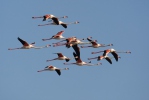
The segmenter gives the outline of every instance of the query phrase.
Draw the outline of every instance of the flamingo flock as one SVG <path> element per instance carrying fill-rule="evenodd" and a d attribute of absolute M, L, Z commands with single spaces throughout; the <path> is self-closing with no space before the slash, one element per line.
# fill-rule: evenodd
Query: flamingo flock
<path fill-rule="evenodd" d="M 92 40 L 92 37 L 88 37 L 86 38 L 80 39 L 74 36 L 70 37 L 64 37 L 63 34 L 65 31 L 63 30 L 53 35 L 48 38 L 41 39 L 41 40 L 46 41 L 53 40 L 51 39 L 59 40 L 61 40 L 55 43 L 51 43 L 53 44 L 53 47 L 62 46 L 66 46 L 66 48 L 71 48 L 72 46 L 73 50 L 74 50 L 72 54 L 74 56 L 70 58 L 65 56 L 62 52 L 55 53 L 53 54 L 57 54 L 58 57 L 46 60 L 48 62 L 54 61 L 58 62 L 58 60 L 62 60 L 66 61 L 62 64 L 66 65 L 70 65 L 74 64 L 78 66 L 99 66 L 103 64 L 101 62 L 97 62 L 96 64 L 91 63 L 91 60 L 95 59 L 98 61 L 100 61 L 104 59 L 110 64 L 114 64 L 112 62 L 112 58 L 113 58 L 118 62 L 121 57 L 117 54 L 122 53 L 130 54 L 132 52 L 128 51 L 117 51 L 114 49 L 113 48 L 101 50 L 102 51 L 91 52 L 91 54 L 104 53 L 101 55 L 99 55 L 95 57 L 90 58 L 86 58 L 90 61 L 86 62 L 81 60 L 82 56 L 80 55 L 81 53 L 80 48 L 84 48 L 85 49 L 89 47 L 95 48 L 99 48 L 97 49 L 113 46 L 113 44 L 112 43 L 108 44 L 98 43 L 97 40 Z M 60 21 L 60 19 L 64 18 L 68 18 L 68 16 L 56 17 L 55 15 L 51 14 L 47 14 L 45 15 L 36 17 L 32 17 L 32 19 L 42 19 L 42 21 L 47 21 L 51 23 L 44 24 L 40 24 L 37 26 L 55 25 L 60 25 L 66 29 L 67 28 L 69 24 L 79 24 L 79 21 L 72 22 L 68 23 Z M 29 44 L 29 43 L 19 37 L 17 39 L 19 40 L 22 45 L 22 47 L 14 48 L 8 48 L 8 50 L 25 49 L 29 49 L 33 48 L 36 49 L 47 48 L 51 46 L 52 45 L 48 44 L 44 46 L 40 46 L 36 47 L 35 44 L 35 42 Z M 59 68 L 52 65 L 48 65 L 50 66 L 46 66 L 43 70 L 36 71 L 38 72 L 49 71 L 56 71 L 56 72 L 60 77 L 61 73 L 61 70 L 69 70 L 69 68 Z M 70 62 L 70 61 L 74 59 L 76 61 L 74 62 Z M 112 57 L 107 56 L 110 54 L 112 54 Z M 87 40 L 86 42 L 84 41 Z M 69 61 L 70 63 L 68 63 Z M 79 46 L 80 45 L 82 46 Z"/>

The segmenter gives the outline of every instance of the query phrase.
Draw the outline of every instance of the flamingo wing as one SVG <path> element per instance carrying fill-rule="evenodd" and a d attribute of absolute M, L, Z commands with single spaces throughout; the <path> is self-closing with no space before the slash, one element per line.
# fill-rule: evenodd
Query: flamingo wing
<path fill-rule="evenodd" d="M 65 28 L 67 28 L 67 24 L 60 24 Z"/>
<path fill-rule="evenodd" d="M 61 72 L 60 69 L 55 69 L 55 70 L 59 76 L 60 74 L 61 76 Z"/>
<path fill-rule="evenodd" d="M 112 64 L 112 62 L 110 58 L 108 57 L 104 58 L 111 64 Z"/>
<path fill-rule="evenodd" d="M 96 42 L 88 38 L 86 39 L 94 45 L 98 45 Z"/>
<path fill-rule="evenodd" d="M 43 16 L 43 21 L 46 21 L 46 16 Z"/>
<path fill-rule="evenodd" d="M 90 42 L 92 42 L 92 40 L 88 38 L 86 39 Z"/>
<path fill-rule="evenodd" d="M 114 57 L 117 62 L 118 60 L 118 54 L 115 52 L 111 52 L 111 53 Z"/>
<path fill-rule="evenodd" d="M 92 45 L 98 45 L 96 42 L 92 41 L 92 43 L 91 41 Z"/>
<path fill-rule="evenodd" d="M 73 51 L 73 55 L 76 61 L 79 59 L 77 57 L 79 56 L 74 52 Z"/>
<path fill-rule="evenodd" d="M 56 54 L 60 57 L 63 57 L 63 54 L 62 53 L 58 53 Z"/>
<path fill-rule="evenodd" d="M 77 63 L 81 63 L 83 61 L 79 58 L 78 57 Z"/>
<path fill-rule="evenodd" d="M 55 35 L 59 35 L 59 36 L 63 34 L 64 31 L 61 31 L 59 32 Z"/>
<path fill-rule="evenodd" d="M 72 46 L 78 56 L 79 59 L 80 57 L 80 49 L 77 44 Z"/>
<path fill-rule="evenodd" d="M 50 18 L 50 15 L 46 14 L 48 15 L 44 15 L 43 17 L 43 21 L 45 21 Z"/>
<path fill-rule="evenodd" d="M 103 56 L 107 56 L 108 53 L 110 53 L 110 50 L 108 49 L 106 50 L 104 50 Z"/>
<path fill-rule="evenodd" d="M 25 41 L 18 37 L 18 40 L 23 44 L 21 45 L 28 46 L 30 45 Z"/>
<path fill-rule="evenodd" d="M 54 22 L 55 23 L 58 25 L 59 25 L 59 21 L 58 18 L 54 17 L 52 19 Z"/>

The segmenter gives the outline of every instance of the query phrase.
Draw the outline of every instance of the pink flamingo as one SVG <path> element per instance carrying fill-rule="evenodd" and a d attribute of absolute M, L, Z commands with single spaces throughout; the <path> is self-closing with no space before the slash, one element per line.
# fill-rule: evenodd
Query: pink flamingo
<path fill-rule="evenodd" d="M 68 48 L 73 46 L 74 45 L 78 44 L 81 45 L 88 44 L 92 44 L 89 42 L 85 42 L 81 41 L 85 39 L 78 39 L 75 37 L 71 37 L 73 38 L 68 38 L 65 40 L 59 41 L 61 42 L 53 43 L 54 45 L 53 44 L 54 47 L 59 46 L 66 45 L 67 48 L 68 46 Z M 64 41 L 68 41 L 65 43 L 61 43 L 61 44 L 59 43 Z"/>
<path fill-rule="evenodd" d="M 43 69 L 45 70 L 40 70 L 36 72 L 49 71 L 56 71 L 59 76 L 61 75 L 61 70 L 69 70 L 69 68 L 63 68 L 61 69 L 51 65 L 49 66 L 47 66 Z"/>
<path fill-rule="evenodd" d="M 47 39 L 41 39 L 44 41 L 53 39 L 57 39 L 57 40 L 61 39 L 65 39 L 66 38 L 61 35 L 65 32 L 63 31 L 58 32 L 55 36 L 54 34 L 51 38 Z"/>
<path fill-rule="evenodd" d="M 54 21 L 53 22 L 53 23 L 44 24 L 42 25 L 37 25 L 40 26 L 52 25 L 61 25 L 65 28 L 67 28 L 67 25 L 72 24 L 78 24 L 79 22 L 78 21 L 69 23 L 65 23 L 61 21 L 58 21 L 58 24 Z"/>
<path fill-rule="evenodd" d="M 48 61 L 59 60 L 66 60 L 66 62 L 67 62 L 71 59 L 65 56 L 61 53 L 53 53 L 58 55 L 58 58 L 50 59 L 52 60 L 47 60 L 48 63 Z"/>
<path fill-rule="evenodd" d="M 34 46 L 35 42 L 34 42 L 30 44 L 29 44 L 25 41 L 18 37 L 18 39 L 22 44 L 23 46 L 19 48 L 9 48 L 8 50 L 23 49 L 28 49 L 33 48 L 37 49 L 46 48 L 52 45 L 48 45 L 41 47 L 36 47 Z"/>
<path fill-rule="evenodd" d="M 43 21 L 45 21 L 49 19 L 51 19 L 56 23 L 57 23 L 58 26 L 58 19 L 63 18 L 68 18 L 68 16 L 58 17 L 55 16 L 51 14 L 45 14 L 47 15 L 36 17 L 32 17 L 33 19 L 42 18 L 43 18 Z"/>
<path fill-rule="evenodd" d="M 93 45 L 89 46 L 81 46 L 81 48 L 93 47 L 94 48 L 102 47 L 113 46 L 113 44 L 103 45 L 105 44 L 99 44 L 95 41 L 92 40 L 88 38 L 86 39 Z"/>
<path fill-rule="evenodd" d="M 94 54 L 104 52 L 103 55 L 103 56 L 107 56 L 110 52 L 114 57 L 117 62 L 118 60 L 118 54 L 116 53 L 129 53 L 130 54 L 132 52 L 128 51 L 117 51 L 113 49 L 107 49 L 107 50 L 96 52 L 92 52 L 92 54 Z"/>

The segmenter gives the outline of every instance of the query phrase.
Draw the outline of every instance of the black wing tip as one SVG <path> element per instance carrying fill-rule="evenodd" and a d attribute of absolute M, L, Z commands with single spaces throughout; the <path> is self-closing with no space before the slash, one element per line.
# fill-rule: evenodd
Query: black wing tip
<path fill-rule="evenodd" d="M 68 58 L 64 60 L 66 60 L 66 62 L 69 62 L 70 59 Z"/>
<path fill-rule="evenodd" d="M 55 70 L 59 76 L 61 75 L 61 71 L 58 69 Z"/>

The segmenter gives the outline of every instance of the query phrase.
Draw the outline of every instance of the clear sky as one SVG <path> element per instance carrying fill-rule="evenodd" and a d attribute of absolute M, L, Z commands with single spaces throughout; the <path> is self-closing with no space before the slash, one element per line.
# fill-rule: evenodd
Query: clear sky
<path fill-rule="evenodd" d="M 32 0 L 2 0 L 0 4 L 1 13 L 0 20 L 0 35 L 1 33 L 0 42 L 1 46 L 0 59 L 0 100 L 149 100 L 149 67 L 147 61 L 149 56 L 147 52 L 149 49 L 148 41 L 149 35 L 149 0 L 75 0 L 42 0 L 38 1 Z M 108 44 L 113 43 L 114 47 L 96 48 L 81 48 L 81 57 L 83 61 L 88 61 L 87 58 L 101 55 L 103 54 L 91 54 L 92 51 L 98 51 L 113 48 L 118 51 L 123 51 L 130 50 L 133 54 L 118 54 L 122 58 L 117 62 L 113 59 L 113 64 L 111 65 L 106 61 L 102 59 L 102 66 L 88 66 L 66 65 L 62 64 L 66 61 L 58 61 L 46 62 L 47 59 L 51 59 L 58 56 L 52 53 L 61 52 L 68 57 L 72 57 L 73 48 L 68 49 L 64 46 L 58 47 L 52 47 L 36 50 L 37 49 L 23 50 L 19 50 L 9 51 L 8 48 L 19 47 L 23 45 L 16 39 L 19 37 L 29 42 L 29 43 L 36 42 L 36 46 L 40 46 L 54 43 L 59 41 L 58 40 L 42 41 L 43 38 L 48 38 L 62 30 L 66 31 L 62 35 L 66 37 L 75 36 L 81 39 L 91 36 L 100 43 Z M 68 19 L 61 19 L 62 21 L 67 22 L 79 21 L 80 23 L 76 25 L 69 25 L 67 29 L 65 29 L 61 26 L 49 26 L 39 27 L 38 24 L 44 24 L 49 22 L 44 22 L 40 19 L 32 19 L 33 16 L 42 16 L 46 14 L 52 14 L 56 16 L 62 16 L 67 15 Z M 48 65 L 53 65 L 59 68 L 69 67 L 71 69 L 67 71 L 62 71 L 62 75 L 58 76 L 56 72 L 46 72 L 38 73 L 37 71 L 42 69 Z M 97 60 L 92 60 L 92 63 L 98 63 Z M 70 62 L 75 62 L 75 60 L 71 60 Z"/>

